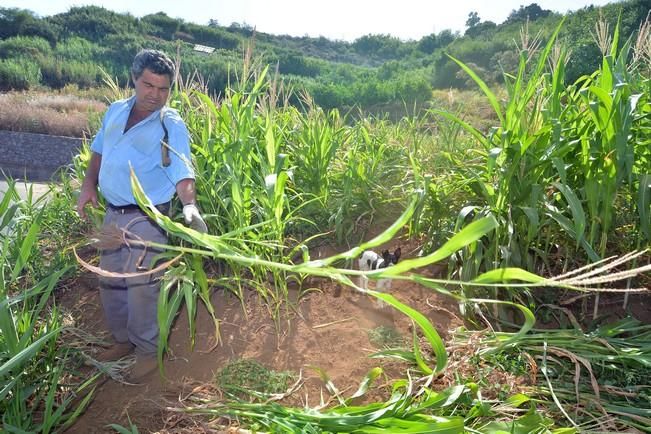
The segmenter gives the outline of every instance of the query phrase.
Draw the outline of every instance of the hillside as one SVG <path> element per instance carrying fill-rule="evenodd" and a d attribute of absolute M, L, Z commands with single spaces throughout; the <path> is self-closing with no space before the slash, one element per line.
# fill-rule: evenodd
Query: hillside
<path fill-rule="evenodd" d="M 103 83 L 101 69 L 124 84 L 128 79 L 128 67 L 133 56 L 141 47 L 151 47 L 182 56 L 181 72 L 184 78 L 198 72 L 211 93 L 222 94 L 230 81 L 236 80 L 236 71 L 242 71 L 243 52 L 249 45 L 253 46 L 256 61 L 277 66 L 280 76 L 295 89 L 306 89 L 318 104 L 326 108 L 358 106 L 364 108 L 374 108 L 393 103 L 412 105 L 430 99 L 431 89 L 463 88 L 470 86 L 467 77 L 445 53 L 451 54 L 469 65 L 488 83 L 502 83 L 503 73 L 517 70 L 518 49 L 535 49 L 534 43 L 521 40 L 521 30 L 526 24 L 530 41 L 538 34 L 544 43 L 563 17 L 533 3 L 513 11 L 502 24 L 485 21 L 469 11 L 469 26 L 463 36 L 446 30 L 428 35 L 417 41 L 404 41 L 388 35 L 366 35 L 350 43 L 319 38 L 258 33 L 249 27 L 235 24 L 225 27 L 212 20 L 209 25 L 199 25 L 170 17 L 160 12 L 137 18 L 128 14 L 120 14 L 95 6 L 75 7 L 64 13 L 47 17 L 39 17 L 27 10 L 0 8 L 0 89 L 23 90 L 41 86 L 57 89 L 70 85 L 86 88 Z M 594 39 L 595 25 L 601 14 L 612 30 L 620 13 L 622 42 L 635 33 L 651 8 L 651 0 L 629 0 L 597 8 L 590 6 L 569 14 L 566 18 L 560 39 L 573 49 L 567 68 L 567 78 L 570 82 L 595 69 L 601 53 Z M 216 49 L 210 54 L 194 51 L 195 43 Z M 297 91 L 289 102 L 298 103 Z"/>

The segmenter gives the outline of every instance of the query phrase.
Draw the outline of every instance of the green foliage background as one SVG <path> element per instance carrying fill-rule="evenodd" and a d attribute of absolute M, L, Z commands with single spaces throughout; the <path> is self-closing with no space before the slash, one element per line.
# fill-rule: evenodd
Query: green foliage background
<path fill-rule="evenodd" d="M 277 65 L 280 76 L 295 89 L 308 91 L 314 98 L 316 104 L 326 109 L 358 107 L 376 112 L 404 113 L 404 106 L 411 107 L 431 100 L 432 89 L 473 88 L 473 83 L 445 53 L 449 54 L 469 65 L 490 84 L 502 84 L 504 72 L 511 73 L 517 70 L 520 30 L 527 21 L 530 35 L 539 33 L 544 44 L 562 17 L 533 3 L 513 11 L 502 24 L 484 21 L 475 12 L 464 35 L 446 29 L 417 40 L 403 41 L 387 34 L 365 35 L 352 42 L 334 41 L 321 37 L 297 37 L 256 33 L 248 26 L 235 23 L 224 27 L 213 19 L 205 26 L 170 17 L 161 12 L 139 18 L 94 6 L 73 7 L 68 12 L 42 18 L 27 10 L 0 7 L 0 89 L 26 90 L 40 86 L 58 89 L 70 84 L 83 88 L 100 85 L 102 81 L 100 67 L 123 84 L 128 83 L 128 68 L 135 53 L 145 47 L 161 49 L 174 57 L 178 52 L 182 60 L 181 73 L 185 78 L 197 72 L 207 84 L 210 94 L 223 94 L 229 83 L 237 80 L 235 72 L 241 70 L 243 53 L 251 43 L 264 63 Z M 622 42 L 635 33 L 651 7 L 651 0 L 630 0 L 597 8 L 590 6 L 569 14 L 559 39 L 574 48 L 567 67 L 566 79 L 568 83 L 597 69 L 600 56 L 593 37 L 595 24 L 601 13 L 612 26 L 621 13 Z M 200 54 L 192 50 L 195 43 L 216 48 L 211 55 Z M 297 91 L 290 103 L 300 104 Z"/>

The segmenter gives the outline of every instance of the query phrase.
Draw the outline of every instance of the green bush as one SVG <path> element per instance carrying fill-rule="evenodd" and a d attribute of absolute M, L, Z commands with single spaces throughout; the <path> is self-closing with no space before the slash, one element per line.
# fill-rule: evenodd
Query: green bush
<path fill-rule="evenodd" d="M 16 59 L 10 59 L 0 60 L 0 89 L 5 90 L 28 90 L 38 85 L 41 78 L 41 72 L 39 67 L 35 62 L 21 58 Z"/>
<path fill-rule="evenodd" d="M 68 12 L 56 15 L 47 19 L 48 22 L 55 26 L 59 26 L 62 30 L 62 37 L 79 36 L 94 42 L 102 41 L 107 36 L 113 34 L 126 34 L 138 32 L 139 26 L 139 20 L 129 14 L 119 14 L 97 6 L 85 6 L 81 7 L 73 7 Z"/>
<path fill-rule="evenodd" d="M 63 60 L 59 58 L 42 58 L 40 63 L 43 84 L 53 88 L 59 89 L 68 84 L 75 84 L 81 88 L 87 88 L 99 83 L 99 70 L 96 64 L 88 62 L 67 60 Z"/>
<path fill-rule="evenodd" d="M 183 31 L 191 35 L 196 43 L 222 49 L 233 50 L 237 49 L 240 44 L 240 38 L 232 34 L 221 29 L 188 23 L 182 26 Z"/>
<path fill-rule="evenodd" d="M 153 35 L 168 40 L 172 40 L 174 35 L 179 29 L 182 23 L 181 20 L 172 18 L 168 16 L 163 12 L 159 12 L 157 13 L 148 15 L 142 18 L 142 22 L 147 25 Z"/>
<path fill-rule="evenodd" d="M 91 42 L 88 40 L 77 36 L 73 36 L 64 40 L 60 41 L 55 50 L 55 55 L 64 59 L 77 60 L 85 60 L 96 59 L 101 56 L 104 49 L 100 46 Z"/>
<path fill-rule="evenodd" d="M 52 50 L 48 41 L 40 37 L 32 36 L 16 36 L 0 41 L 0 58 L 7 59 L 13 59 L 24 56 L 31 57 L 35 57 L 41 55 L 47 55 L 51 54 Z"/>

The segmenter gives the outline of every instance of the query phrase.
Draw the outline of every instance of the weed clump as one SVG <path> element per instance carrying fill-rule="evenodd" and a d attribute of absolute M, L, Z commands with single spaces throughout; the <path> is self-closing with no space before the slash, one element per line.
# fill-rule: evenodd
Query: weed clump
<path fill-rule="evenodd" d="M 379 326 L 368 331 L 369 342 L 377 348 L 396 348 L 403 347 L 405 343 L 404 338 L 395 328 L 388 326 Z"/>
<path fill-rule="evenodd" d="M 290 371 L 275 371 L 267 368 L 254 359 L 240 359 L 228 363 L 217 373 L 215 378 L 217 386 L 224 392 L 234 398 L 239 399 L 263 398 L 271 394 L 276 394 L 285 392 L 288 388 L 294 376 Z"/>

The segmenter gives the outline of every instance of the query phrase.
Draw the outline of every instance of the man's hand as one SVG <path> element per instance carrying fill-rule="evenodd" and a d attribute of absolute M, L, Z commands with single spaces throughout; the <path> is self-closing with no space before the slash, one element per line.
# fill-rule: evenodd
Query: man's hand
<path fill-rule="evenodd" d="M 183 206 L 183 213 L 185 221 L 191 228 L 199 232 L 203 233 L 207 233 L 207 226 L 198 209 L 194 204 L 188 204 Z"/>
<path fill-rule="evenodd" d="M 98 201 L 97 192 L 96 188 L 88 188 L 83 185 L 78 198 L 77 205 L 77 213 L 82 219 L 86 219 L 87 215 L 85 211 L 85 206 L 90 202 L 94 208 L 98 208 Z"/>

